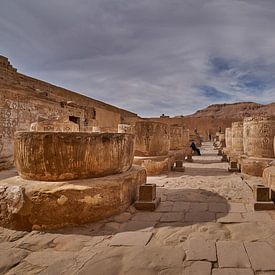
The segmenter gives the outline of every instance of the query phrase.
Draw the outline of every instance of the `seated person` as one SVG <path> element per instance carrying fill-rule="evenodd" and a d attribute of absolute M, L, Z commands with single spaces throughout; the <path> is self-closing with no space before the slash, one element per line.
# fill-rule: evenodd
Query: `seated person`
<path fill-rule="evenodd" d="M 198 156 L 199 155 L 200 156 L 201 155 L 200 151 L 197 147 L 194 141 L 193 140 L 190 146 L 192 149 L 192 151 L 196 152 Z"/>

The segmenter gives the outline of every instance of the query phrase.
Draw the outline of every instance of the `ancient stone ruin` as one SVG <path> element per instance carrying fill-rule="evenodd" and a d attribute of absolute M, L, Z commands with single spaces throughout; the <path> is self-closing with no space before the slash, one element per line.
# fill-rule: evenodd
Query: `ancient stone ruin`
<path fill-rule="evenodd" d="M 146 183 L 146 173 L 143 167 L 132 166 L 134 154 L 134 135 L 127 134 L 68 132 L 46 132 L 17 132 L 14 137 L 15 163 L 20 175 L 5 182 L 1 187 L 2 195 L 12 196 L 12 201 L 3 199 L 2 205 L 6 205 L 5 210 L 2 214 L 1 225 L 17 229 L 48 229 L 90 222 L 102 219 L 121 212 L 137 199 L 139 185 Z"/>
<path fill-rule="evenodd" d="M 268 164 L 274 160 L 274 148 L 273 141 L 275 133 L 275 117 L 249 117 L 244 119 L 243 139 L 243 143 L 244 153 L 245 157 L 242 158 L 241 163 L 241 171 L 247 174 L 261 177 L 263 175 L 263 171 L 268 165 Z"/>
<path fill-rule="evenodd" d="M 170 138 L 169 125 L 162 123 L 151 121 L 140 121 L 135 123 L 135 153 L 134 164 L 140 165 L 146 169 L 148 175 L 157 175 L 162 173 L 166 173 L 171 170 L 174 160 L 173 156 L 169 156 L 170 144 Z"/>

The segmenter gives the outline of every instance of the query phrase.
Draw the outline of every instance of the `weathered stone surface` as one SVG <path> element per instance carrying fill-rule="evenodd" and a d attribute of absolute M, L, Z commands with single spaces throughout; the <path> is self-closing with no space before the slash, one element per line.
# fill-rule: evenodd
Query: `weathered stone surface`
<path fill-rule="evenodd" d="M 167 155 L 169 151 L 170 146 L 169 135 L 169 126 L 166 124 L 157 122 L 149 121 L 140 121 L 135 123 L 135 156 L 160 156 Z"/>
<path fill-rule="evenodd" d="M 275 166 L 271 166 L 266 168 L 265 168 L 263 172 L 263 181 L 265 185 L 271 189 L 271 199 L 275 201 Z"/>
<path fill-rule="evenodd" d="M 147 245 L 150 240 L 152 236 L 152 233 L 150 232 L 144 232 L 138 231 L 140 232 L 124 232 L 116 234 L 112 239 L 110 243 L 111 246 L 143 246 Z"/>
<path fill-rule="evenodd" d="M 226 147 L 229 151 L 232 147 L 232 128 L 226 128 L 225 131 L 225 139 Z"/>
<path fill-rule="evenodd" d="M 215 219 L 215 214 L 214 212 L 200 211 L 188 211 L 185 215 L 185 221 L 190 222 L 207 222 L 214 221 Z"/>
<path fill-rule="evenodd" d="M 247 211 L 244 204 L 242 203 L 231 202 L 228 204 L 229 208 L 229 212 L 242 213 L 247 212 Z"/>
<path fill-rule="evenodd" d="M 214 269 L 213 268 L 212 275 L 254 275 L 254 273 L 252 269 L 246 268 L 220 268 L 216 269 Z"/>
<path fill-rule="evenodd" d="M 153 211 L 157 209 L 161 201 L 161 198 L 155 198 L 154 200 L 150 201 L 136 201 L 134 205 L 136 209 L 146 211 Z"/>
<path fill-rule="evenodd" d="M 153 176 L 162 174 L 167 173 L 172 170 L 171 169 L 172 165 L 174 161 L 172 156 L 170 156 L 166 155 L 168 156 L 152 157 L 134 157 L 134 159 L 133 163 L 137 165 L 139 165 L 145 168 L 148 176 Z"/>
<path fill-rule="evenodd" d="M 126 124 L 118 124 L 118 133 L 124 133 L 133 134 L 135 133 L 135 129 L 133 128 L 136 128 L 132 125 Z"/>
<path fill-rule="evenodd" d="M 14 139 L 15 161 L 17 169 L 23 178 L 28 179 L 53 181 L 60 180 L 67 180 L 97 177 L 126 172 L 131 167 L 133 160 L 133 136 L 128 134 L 115 134 L 107 133 L 103 134 L 89 133 L 31 132 L 17 132 Z"/>
<path fill-rule="evenodd" d="M 186 144 L 186 142 L 183 130 L 185 129 L 181 126 L 174 125 L 170 125 L 170 150 L 176 150 L 183 149 L 183 148 Z"/>
<path fill-rule="evenodd" d="M 25 250 L 16 248 L 11 248 L 7 250 L 7 249 L 2 250 L 0 246 L 0 273 L 3 274 L 9 270 L 11 268 L 15 266 L 23 260 L 28 254 Z"/>
<path fill-rule="evenodd" d="M 196 275 L 194 274 L 201 275 L 210 275 L 211 273 L 212 265 L 210 262 L 204 261 L 195 261 L 193 262 L 187 262 L 186 261 L 184 270 L 183 275 Z"/>
<path fill-rule="evenodd" d="M 261 242 L 257 241 L 259 242 L 245 242 L 245 247 L 249 257 L 251 263 L 254 270 L 258 271 L 267 271 L 271 270 L 275 271 L 275 249 L 270 246 L 267 242 Z"/>
<path fill-rule="evenodd" d="M 216 243 L 218 260 L 219 267 L 223 268 L 227 267 L 242 268 L 250 268 L 250 263 L 243 244 L 242 242 L 232 241 L 220 241 Z"/>
<path fill-rule="evenodd" d="M 169 213 L 163 213 L 161 218 L 160 221 L 163 222 L 181 222 L 179 221 L 183 222 L 184 220 L 184 213 L 180 212 L 171 212 Z"/>
<path fill-rule="evenodd" d="M 241 215 L 241 213 L 227 213 L 226 215 L 224 214 L 219 214 L 218 212 L 217 217 L 217 222 L 222 223 L 235 223 L 244 222 L 244 218 Z"/>
<path fill-rule="evenodd" d="M 79 132 L 79 125 L 76 123 L 69 121 L 69 117 L 62 117 L 54 116 L 47 119 L 43 118 L 41 118 L 36 122 L 32 123 L 30 127 L 30 131 L 39 132 Z"/>
<path fill-rule="evenodd" d="M 137 199 L 138 187 L 146 182 L 146 173 L 144 169 L 138 166 L 133 166 L 129 171 L 120 174 L 93 179 L 80 180 L 60 182 L 40 182 L 39 184 L 35 181 L 21 179 L 20 177 L 16 177 L 4 180 L 0 182 L 0 186 L 17 186 L 25 188 L 24 194 L 25 198 L 22 209 L 16 214 L 10 213 L 10 218 L 7 220 L 1 220 L 1 225 L 9 227 L 29 230 L 34 226 L 38 229 L 61 227 L 69 225 L 80 224 L 102 219 L 121 212 L 124 210 Z"/>
<path fill-rule="evenodd" d="M 206 240 L 202 238 L 197 237 L 193 237 L 188 240 L 187 256 L 187 260 L 191 261 L 202 260 L 206 260 L 211 262 L 215 262 L 217 259 L 215 242 Z"/>
<path fill-rule="evenodd" d="M 266 186 L 258 184 L 253 186 L 253 194 L 255 201 L 263 202 L 267 202 L 270 201 L 270 188 Z"/>
<path fill-rule="evenodd" d="M 243 122 L 233 122 L 232 125 L 232 145 L 232 149 L 235 154 L 242 154 L 243 152 Z"/>
<path fill-rule="evenodd" d="M 245 117 L 244 120 L 244 153 L 249 156 L 253 157 L 264 158 L 274 158 L 274 147 L 273 142 L 275 134 L 275 117 Z"/>
<path fill-rule="evenodd" d="M 241 171 L 242 173 L 254 176 L 262 177 L 264 169 L 268 167 L 269 163 L 274 159 L 268 158 L 261 158 L 249 157 L 247 158 L 243 158 L 241 162 Z"/>

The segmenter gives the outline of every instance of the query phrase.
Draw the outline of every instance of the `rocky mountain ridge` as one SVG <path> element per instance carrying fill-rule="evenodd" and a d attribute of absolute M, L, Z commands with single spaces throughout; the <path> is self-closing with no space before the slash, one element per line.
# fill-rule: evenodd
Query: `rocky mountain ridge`
<path fill-rule="evenodd" d="M 239 103 L 225 104 L 214 104 L 207 107 L 201 110 L 199 110 L 193 114 L 186 117 L 194 117 L 198 118 L 202 117 L 221 118 L 241 119 L 248 116 L 275 116 L 275 103 L 266 104 L 261 104 L 253 102 L 237 102 Z"/>

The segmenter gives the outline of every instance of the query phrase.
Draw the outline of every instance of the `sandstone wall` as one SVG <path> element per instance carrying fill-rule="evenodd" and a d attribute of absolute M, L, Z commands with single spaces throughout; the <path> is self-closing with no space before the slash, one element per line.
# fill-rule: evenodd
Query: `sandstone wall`
<path fill-rule="evenodd" d="M 179 126 L 172 126 L 171 124 L 170 129 L 170 150 L 174 150 L 183 149 L 184 145 L 184 138 L 183 127 Z"/>
<path fill-rule="evenodd" d="M 102 132 L 117 132 L 117 128 L 119 123 L 124 120 L 130 119 L 135 120 L 136 114 L 118 108 L 73 92 L 33 78 L 24 75 L 17 72 L 10 64 L 7 58 L 0 56 L 0 170 L 10 167 L 13 163 L 13 136 L 15 131 L 26 131 L 30 129 L 31 123 L 36 122 L 39 116 L 47 118 L 51 116 L 59 116 L 66 117 L 79 125 L 80 131 L 92 132 L 93 127 L 100 127 Z"/>

